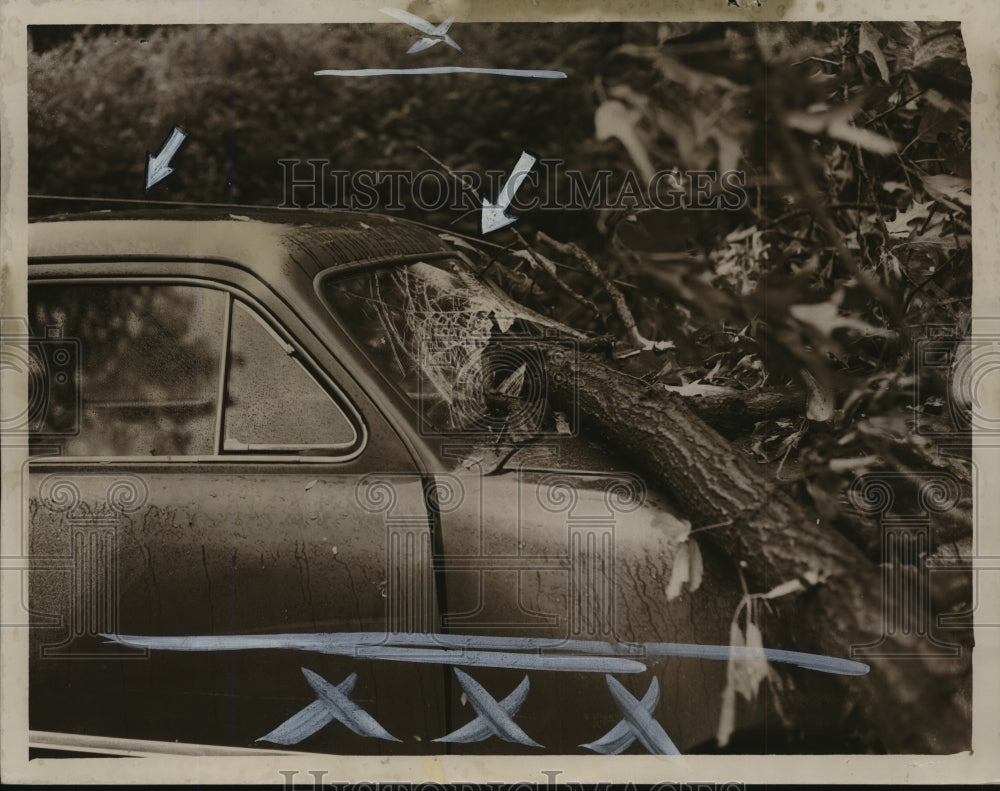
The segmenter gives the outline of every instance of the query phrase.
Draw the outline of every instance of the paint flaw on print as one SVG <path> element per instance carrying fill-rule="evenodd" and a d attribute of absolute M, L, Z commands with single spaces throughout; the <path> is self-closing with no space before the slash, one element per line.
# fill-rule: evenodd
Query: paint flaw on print
<path fill-rule="evenodd" d="M 641 701 L 637 700 L 615 679 L 608 674 L 606 680 L 613 699 L 623 716 L 622 720 L 606 734 L 596 741 L 582 746 L 602 754 L 620 754 L 638 739 L 651 754 L 680 755 L 679 751 L 665 731 L 651 715 L 659 700 L 659 684 L 657 678 L 653 677 L 649 688 Z"/>
<path fill-rule="evenodd" d="M 389 15 L 424 34 L 407 50 L 407 54 L 415 53 L 429 48 L 440 42 L 444 42 L 462 54 L 462 48 L 447 34 L 455 18 L 450 17 L 438 25 L 433 24 L 416 15 L 400 9 L 388 7 L 380 9 L 382 13 Z"/>
<path fill-rule="evenodd" d="M 357 674 L 353 673 L 338 685 L 334 686 L 312 671 L 302 668 L 304 676 L 317 695 L 317 699 L 266 735 L 256 740 L 291 746 L 298 743 L 335 720 L 346 726 L 351 731 L 361 736 L 399 742 L 400 740 L 390 734 L 369 714 L 349 698 L 357 679 Z"/>
<path fill-rule="evenodd" d="M 540 748 L 544 747 L 529 737 L 512 719 L 526 699 L 530 688 L 529 679 L 526 675 L 517 688 L 501 701 L 497 701 L 478 682 L 456 667 L 454 671 L 466 697 L 478 715 L 473 721 L 445 736 L 434 740 L 436 742 L 468 743 L 482 741 L 494 735 L 505 741 Z"/>

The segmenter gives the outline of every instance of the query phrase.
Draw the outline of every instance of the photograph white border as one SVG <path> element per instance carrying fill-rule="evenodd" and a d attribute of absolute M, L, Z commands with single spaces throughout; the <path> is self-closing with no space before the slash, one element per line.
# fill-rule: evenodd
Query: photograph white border
<path fill-rule="evenodd" d="M 318 754 L 165 756 L 141 750 L 137 758 L 27 759 L 28 661 L 26 628 L 0 627 L 0 770 L 4 783 L 282 783 L 293 769 L 295 782 L 312 784 L 315 772 L 324 771 L 323 782 L 530 782 L 544 786 L 550 782 L 689 783 L 697 782 L 814 783 L 962 783 L 1000 781 L 1000 626 L 975 628 L 973 751 L 950 756 L 783 756 L 499 756 L 351 757 Z M 915 0 L 807 0 L 740 0 L 740 7 L 727 6 L 727 0 L 675 0 L 671 2 L 578 2 L 574 0 L 434 0 L 436 14 L 454 13 L 459 21 L 761 21 L 960 20 L 972 78 L 974 317 L 1000 317 L 999 224 L 992 215 L 1000 205 L 1000 3 Z M 0 133 L 0 316 L 26 316 L 27 195 L 28 191 L 27 26 L 38 24 L 300 23 L 362 22 L 396 24 L 378 11 L 393 0 L 0 0 Z M 3 558 L 19 545 L 21 510 L 28 493 L 18 489 L 28 449 L 5 445 L 0 463 Z M 995 514 L 1000 514 L 1000 487 L 985 485 L 975 494 L 978 555 L 1000 557 L 1000 531 L 992 530 Z M 977 623 L 1000 623 L 1000 570 L 978 573 Z M 4 565 L 0 580 L 0 623 L 20 609 L 22 575 Z M 997 480 L 999 450 L 974 442 L 974 457 L 983 483 Z M 27 404 L 27 379 L 3 376 L 1 395 L 8 411 Z M 996 393 L 991 408 L 1000 412 L 1000 393 Z"/>

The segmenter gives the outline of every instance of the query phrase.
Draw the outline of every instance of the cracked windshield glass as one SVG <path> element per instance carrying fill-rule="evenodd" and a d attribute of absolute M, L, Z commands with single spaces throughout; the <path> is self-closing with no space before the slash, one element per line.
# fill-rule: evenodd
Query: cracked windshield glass
<path fill-rule="evenodd" d="M 469 271 L 460 260 L 448 260 L 397 265 L 344 276 L 331 275 L 322 283 L 322 294 L 331 310 L 384 377 L 407 397 L 418 413 L 422 431 L 433 434 L 463 435 L 498 444 L 523 441 L 550 427 L 553 417 L 546 401 L 545 350 L 555 342 L 572 343 L 572 331 L 521 306 Z"/>

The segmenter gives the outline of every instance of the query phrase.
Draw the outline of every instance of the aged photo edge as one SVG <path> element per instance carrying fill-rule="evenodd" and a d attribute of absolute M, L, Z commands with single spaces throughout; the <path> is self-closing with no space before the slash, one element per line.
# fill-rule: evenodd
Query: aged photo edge
<path fill-rule="evenodd" d="M 976 626 L 973 666 L 973 751 L 951 756 L 686 756 L 666 759 L 651 756 L 605 757 L 411 757 L 389 758 L 302 754 L 277 756 L 27 760 L 27 629 L 17 626 L 0 628 L 0 769 L 4 783 L 136 783 L 149 781 L 183 783 L 282 783 L 284 772 L 295 771 L 296 783 L 312 783 L 311 771 L 326 770 L 326 782 L 429 782 L 522 781 L 531 783 L 608 781 L 640 783 L 682 782 L 853 783 L 939 783 L 1000 781 L 1000 688 L 989 680 L 1000 677 L 1000 628 Z M 26 316 L 27 198 L 27 25 L 112 22 L 174 23 L 246 22 L 271 22 L 385 21 L 377 11 L 386 2 L 289 4 L 280 0 L 261 0 L 251 17 L 240 0 L 207 0 L 203 2 L 0 0 L 2 129 L 0 196 L 0 316 Z M 1000 204 L 1000 175 L 996 142 L 1000 137 L 1000 4 L 937 2 L 932 15 L 919 0 L 898 0 L 878 6 L 858 0 L 811 2 L 763 0 L 763 7 L 727 8 L 725 0 L 684 0 L 678 12 L 659 11 L 654 18 L 729 21 L 923 19 L 960 20 L 973 81 L 974 320 L 1000 320 L 1000 268 L 993 260 L 1000 243 L 1000 228 L 989 214 Z M 655 15 L 624 0 L 599 4 L 521 0 L 502 5 L 482 3 L 466 21 L 508 20 L 647 20 Z M 974 521 L 980 556 L 1000 558 L 1000 537 L 990 531 L 993 515 L 1000 512 L 1000 489 L 982 485 L 1000 475 L 997 449 L 975 445 L 973 455 L 980 483 Z M 5 444 L 0 462 L 3 490 L 0 500 L 4 559 L 13 554 L 8 548 L 18 544 L 23 501 L 28 495 L 17 487 L 28 448 Z M 1000 573 L 986 569 L 978 573 L 977 623 L 1000 623 Z M 5 562 L 0 581 L 0 615 L 17 610 L 22 594 L 22 574 Z M 14 406 L 27 403 L 27 378 L 5 376 L 0 386 L 1 398 Z"/>

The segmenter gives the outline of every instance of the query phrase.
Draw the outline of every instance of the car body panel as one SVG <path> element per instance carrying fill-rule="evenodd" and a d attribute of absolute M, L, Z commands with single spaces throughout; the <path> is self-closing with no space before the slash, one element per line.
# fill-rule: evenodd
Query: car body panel
<path fill-rule="evenodd" d="M 239 295 L 356 410 L 364 433 L 359 451 L 340 460 L 302 457 L 123 459 L 34 458 L 31 471 L 31 549 L 34 556 L 64 559 L 60 567 L 32 574 L 32 729 L 246 747 L 317 698 L 301 671 L 304 667 L 336 686 L 358 672 L 352 699 L 403 743 L 363 737 L 334 722 L 297 744 L 296 749 L 349 753 L 530 752 L 538 749 L 492 739 L 466 744 L 432 742 L 474 718 L 454 666 L 483 659 L 417 660 L 412 652 L 380 657 L 269 649 L 193 652 L 135 648 L 99 638 L 98 633 L 171 636 L 382 634 L 458 634 L 605 641 L 624 651 L 644 641 L 724 645 L 741 591 L 737 572 L 718 555 L 706 552 L 702 588 L 667 600 L 672 566 L 688 529 L 629 469 L 628 461 L 575 435 L 555 436 L 516 451 L 502 468 L 480 466 L 440 438 L 422 436 L 413 406 L 390 387 L 318 297 L 315 282 L 325 272 L 458 255 L 431 232 L 408 223 L 349 213 L 267 212 L 268 222 L 211 211 L 136 218 L 34 223 L 30 235 L 30 283 L 121 282 L 197 283 Z M 622 718 L 601 672 L 512 669 L 491 657 L 468 672 L 498 701 L 529 676 L 531 687 L 516 720 L 547 750 L 580 752 Z M 723 662 L 647 657 L 649 671 L 621 679 L 638 701 L 655 675 L 663 692 L 654 713 L 683 751 L 713 736 L 727 668 Z M 102 589 L 73 587 L 96 568 L 109 569 L 102 548 L 115 556 L 114 580 Z M 116 600 L 104 617 L 80 613 L 81 596 L 90 603 L 110 594 Z M 77 488 L 75 506 L 52 496 L 62 478 Z M 132 486 L 137 495 L 111 496 Z"/>

